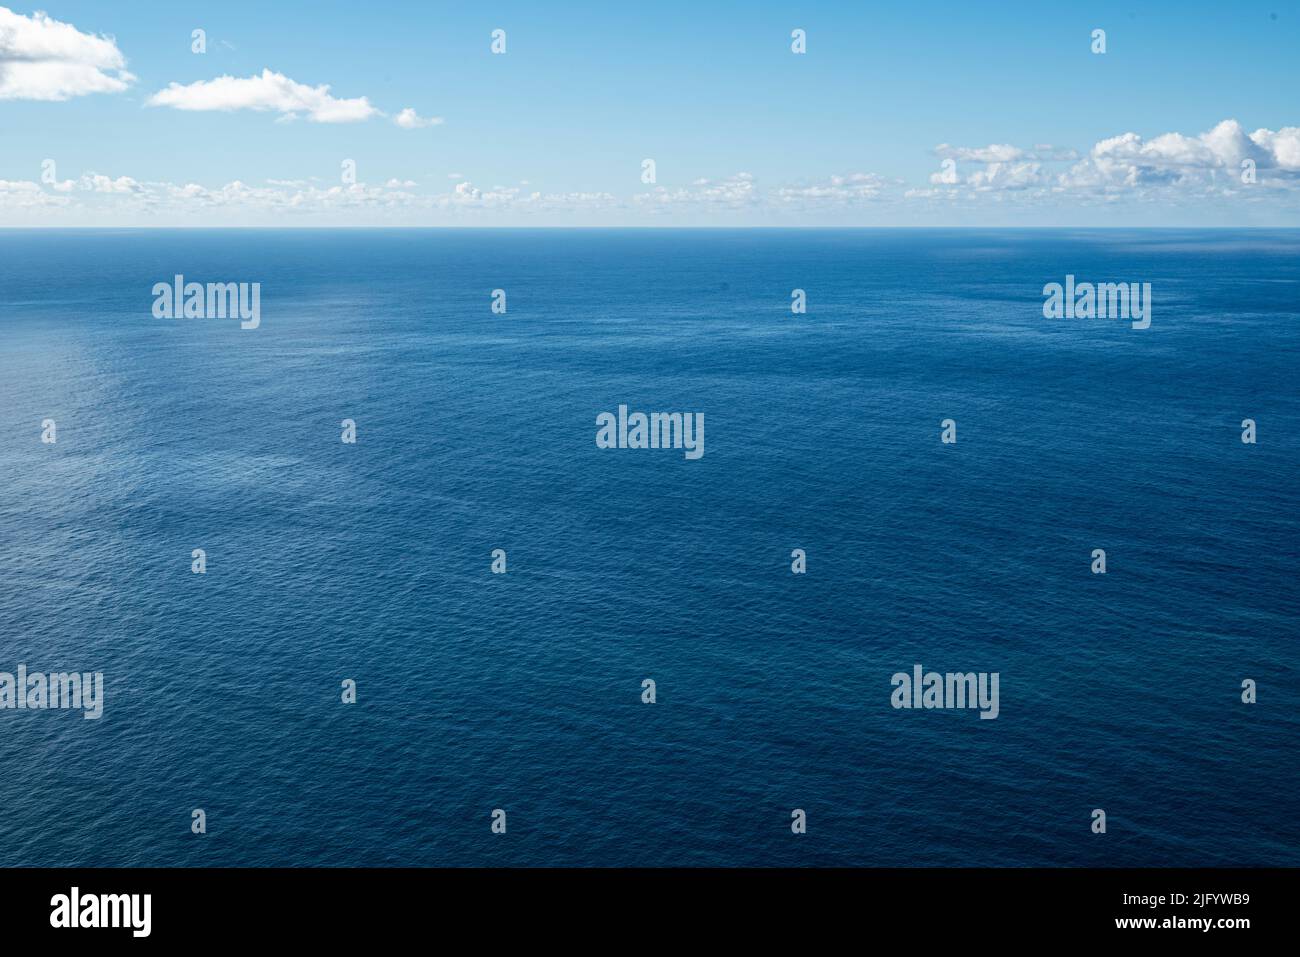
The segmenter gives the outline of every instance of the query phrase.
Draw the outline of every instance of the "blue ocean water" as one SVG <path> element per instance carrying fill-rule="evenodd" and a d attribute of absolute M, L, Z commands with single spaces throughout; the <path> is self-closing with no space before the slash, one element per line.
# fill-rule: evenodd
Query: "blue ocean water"
<path fill-rule="evenodd" d="M 7 865 L 1300 865 L 1300 693 L 1297 562 L 1300 551 L 1300 231 L 840 230 L 0 230 L 0 671 L 103 671 L 105 713 L 0 710 L 0 845 Z M 595 448 L 595 416 L 618 408 L 706 413 L 706 454 Z M 153 318 L 151 287 L 180 273 L 195 281 L 260 281 L 262 324 Z M 1065 279 L 1151 282 L 1153 324 L 1042 318 L 1042 286 Z M 1000 673 L 1000 714 L 892 709 L 890 676 L 925 669 Z M 808 314 L 790 314 L 791 289 L 807 290 Z M 490 574 L 491 549 L 507 550 L 508 574 Z M 791 549 L 807 550 L 808 574 L 790 574 Z M 507 810 L 508 834 L 490 833 L 491 809 Z M 808 834 L 791 834 L 791 809 L 807 810 Z M 940 443 L 942 419 L 957 420 L 958 444 Z M 207 574 L 190 573 L 191 549 L 207 550 Z M 1257 420 L 1258 445 L 1241 443 L 1242 419 Z M 208 834 L 191 834 L 191 809 L 206 810 Z M 341 419 L 357 421 L 358 443 L 340 443 Z M 39 442 L 43 419 L 57 421 L 57 445 Z M 1107 550 L 1108 574 L 1089 573 L 1096 547 Z M 1106 809 L 1107 834 L 1090 833 L 1092 809 Z M 1258 704 L 1241 703 L 1244 678 L 1258 681 Z M 507 315 L 489 310 L 495 288 L 508 291 Z M 344 678 L 358 682 L 357 704 L 340 703 Z M 657 681 L 657 703 L 641 704 L 642 679 Z"/>

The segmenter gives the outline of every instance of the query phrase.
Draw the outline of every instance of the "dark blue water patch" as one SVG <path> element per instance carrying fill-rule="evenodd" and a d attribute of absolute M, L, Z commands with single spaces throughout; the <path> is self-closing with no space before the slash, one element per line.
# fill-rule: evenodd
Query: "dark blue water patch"
<path fill-rule="evenodd" d="M 1171 865 L 1300 864 L 1297 788 L 1297 382 L 1300 234 L 1293 231 L 797 230 L 0 231 L 0 669 L 103 671 L 105 716 L 0 709 L 0 831 L 12 864 L 634 864 Z M 192 280 L 261 282 L 262 325 L 154 319 L 151 288 L 179 273 Z M 892 709 L 890 676 L 919 662 L 929 670 L 1000 673 L 1000 714 Z M 618 407 L 705 413 L 705 454 L 595 448 L 595 416 Z M 1042 318 L 1042 287 L 1065 278 L 1152 283 L 1153 324 Z M 492 548 L 508 551 L 508 574 L 490 574 Z M 508 834 L 490 833 L 491 809 L 507 809 Z M 42 419 L 57 420 L 58 444 L 39 443 Z M 808 574 L 790 574 L 791 549 L 807 551 Z M 808 811 L 808 834 L 791 834 L 791 809 Z M 190 834 L 190 811 L 202 807 L 210 833 Z M 1240 702 L 1242 679 L 1259 682 L 1258 704 Z M 339 442 L 343 418 L 358 422 L 357 445 Z M 1107 549 L 1107 575 L 1088 572 L 1096 547 Z M 208 551 L 207 575 L 189 572 L 195 547 Z M 807 315 L 789 312 L 793 288 L 807 291 Z M 357 680 L 358 703 L 340 703 L 342 679 Z M 1092 809 L 1107 810 L 1108 833 L 1090 833 Z M 1257 420 L 1259 443 L 1241 443 L 1242 419 Z M 939 442 L 944 418 L 957 420 L 957 445 Z M 640 702 L 645 677 L 658 682 L 655 705 Z M 489 309 L 496 288 L 509 294 L 505 316 Z"/>

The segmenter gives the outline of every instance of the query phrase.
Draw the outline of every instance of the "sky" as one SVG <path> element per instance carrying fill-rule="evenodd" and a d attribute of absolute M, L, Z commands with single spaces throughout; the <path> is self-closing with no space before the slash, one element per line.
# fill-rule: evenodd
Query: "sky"
<path fill-rule="evenodd" d="M 48 1 L 37 7 L 0 5 L 0 226 L 1300 226 L 1300 5 L 1291 0 L 1220 2 L 827 2 L 479 3 L 118 0 Z"/>

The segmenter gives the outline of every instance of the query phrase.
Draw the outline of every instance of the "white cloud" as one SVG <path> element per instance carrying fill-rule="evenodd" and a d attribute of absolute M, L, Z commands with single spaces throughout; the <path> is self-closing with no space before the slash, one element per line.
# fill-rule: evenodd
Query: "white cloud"
<path fill-rule="evenodd" d="M 822 223 L 861 224 L 868 220 L 909 222 L 920 213 L 965 216 L 1001 208 L 1003 217 L 1045 211 L 1049 217 L 1116 204 L 1166 207 L 1222 200 L 1233 210 L 1253 203 L 1253 216 L 1295 209 L 1300 202 L 1300 126 L 1246 132 L 1231 119 L 1198 136 L 1168 133 L 1149 138 L 1130 132 L 1098 140 L 1082 159 L 1064 160 L 1072 152 L 1048 146 L 942 147 L 936 150 L 958 164 L 951 180 L 932 177 L 932 182 L 909 190 L 903 181 L 864 171 L 764 188 L 746 171 L 717 179 L 699 178 L 679 186 L 628 187 L 619 194 L 596 191 L 545 192 L 517 179 L 515 186 L 480 186 L 461 175 L 440 187 L 398 177 L 367 183 L 332 185 L 315 177 L 207 186 L 191 182 L 159 183 L 91 172 L 55 185 L 0 181 L 0 206 L 20 209 L 8 218 L 46 223 L 136 221 L 179 223 L 206 221 L 235 225 L 285 222 L 347 224 L 478 222 L 625 224 L 664 221 L 705 224 Z M 1242 184 L 1240 162 L 1252 159 L 1258 170 L 1257 184 Z"/>
<path fill-rule="evenodd" d="M 353 184 L 322 187 L 307 180 L 267 180 L 259 187 L 236 181 L 214 188 L 191 182 L 174 183 L 141 181 L 132 177 L 86 172 L 77 180 L 75 197 L 59 197 L 82 222 L 130 216 L 148 216 L 151 222 L 192 222 L 197 215 L 216 217 L 213 221 L 237 223 L 283 222 L 286 215 L 304 222 L 323 219 L 336 222 L 428 221 L 429 217 L 489 221 L 495 216 L 537 218 L 607 217 L 711 214 L 784 215 L 835 202 L 848 211 L 893 188 L 899 182 L 864 173 L 834 176 L 823 182 L 761 192 L 751 174 L 742 172 L 718 180 L 698 179 L 689 186 L 617 195 L 601 191 L 544 192 L 526 185 L 481 187 L 464 178 L 442 191 L 420 188 L 414 180 L 391 178 L 381 185 Z M 30 192 L 52 198 L 55 194 L 32 184 Z"/>
<path fill-rule="evenodd" d="M 1028 157 L 1042 162 L 1065 161 L 1075 161 L 1080 157 L 1075 149 L 1056 147 L 1050 144 L 1036 144 Z"/>
<path fill-rule="evenodd" d="M 189 111 L 231 111 L 244 109 L 279 112 L 284 119 L 305 115 L 310 121 L 322 123 L 338 123 L 364 121 L 380 113 L 365 97 L 340 99 L 329 94 L 329 85 L 309 86 L 298 83 L 280 73 L 264 69 L 260 76 L 237 78 L 227 75 L 210 80 L 183 85 L 174 82 L 148 99 L 149 105 L 166 106 Z"/>
<path fill-rule="evenodd" d="M 653 190 L 634 195 L 634 203 L 644 206 L 662 207 L 680 205 L 696 205 L 738 207 L 755 203 L 758 197 L 753 175 L 744 171 L 721 180 L 697 179 L 690 186 L 673 189 L 657 186 Z"/>
<path fill-rule="evenodd" d="M 1173 131 L 1145 141 L 1138 133 L 1129 132 L 1097 142 L 1088 156 L 1060 178 L 1061 188 L 1083 190 L 1114 190 L 1170 187 L 1186 190 L 1232 188 L 1241 185 L 1240 175 L 1243 161 L 1254 162 L 1262 183 L 1270 172 L 1285 180 L 1300 172 L 1300 128 L 1285 127 L 1276 131 L 1262 128 L 1248 135 L 1237 121 L 1230 119 L 1193 138 Z"/>
<path fill-rule="evenodd" d="M 140 183 L 128 176 L 121 176 L 115 179 L 96 173 L 89 173 L 82 176 L 78 185 L 83 190 L 101 193 L 134 194 L 142 192 L 143 188 Z"/>
<path fill-rule="evenodd" d="M 970 175 L 967 180 L 970 187 L 977 191 L 1004 190 L 1020 190 L 1050 185 L 1051 178 L 1038 162 L 995 162 L 987 165 L 983 170 L 979 170 Z"/>
<path fill-rule="evenodd" d="M 0 209 L 32 209 L 37 207 L 50 208 L 66 207 L 72 203 L 69 197 L 62 195 L 55 195 L 43 190 L 38 183 L 30 181 L 7 181 L 0 178 Z"/>
<path fill-rule="evenodd" d="M 89 171 L 75 181 L 76 196 L 58 195 L 31 181 L 0 181 L 0 208 L 58 206 L 75 212 L 84 220 L 132 214 L 148 214 L 150 221 L 191 222 L 198 211 L 219 211 L 232 222 L 282 222 L 285 215 L 301 216 L 306 223 L 319 216 L 333 216 L 345 222 L 370 215 L 391 219 L 440 213 L 476 215 L 493 210 L 567 212 L 618 207 L 618 200 L 608 193 L 545 193 L 512 187 L 480 188 L 465 180 L 442 193 L 419 191 L 416 181 L 392 178 L 381 186 L 361 183 L 321 187 L 304 180 L 266 180 L 265 186 L 253 186 L 237 180 L 215 188 L 199 184 L 141 181 L 126 175 L 114 177 Z"/>
<path fill-rule="evenodd" d="M 993 163 L 1009 163 L 1019 161 L 1032 161 L 1043 162 L 1076 160 L 1079 156 L 1075 150 L 1058 148 L 1049 144 L 1039 144 L 1030 149 L 1025 149 L 1008 144 L 993 144 L 983 147 L 956 147 L 945 143 L 935 147 L 934 153 L 942 158 L 966 162 Z"/>
<path fill-rule="evenodd" d="M 1237 121 L 1229 119 L 1194 137 L 1171 131 L 1148 139 L 1131 131 L 1097 141 L 1082 160 L 1072 151 L 1042 145 L 1027 150 L 1004 144 L 977 148 L 960 148 L 941 143 L 935 150 L 938 156 L 964 163 L 974 163 L 978 168 L 937 172 L 928 177 L 933 189 L 908 191 L 908 196 L 924 198 L 970 196 L 982 193 L 1020 192 L 1029 197 L 1070 196 L 1108 198 L 1131 192 L 1150 199 L 1162 195 L 1171 200 L 1195 193 L 1231 193 L 1243 186 L 1240 176 L 1245 160 L 1255 163 L 1259 183 L 1275 188 L 1300 187 L 1300 128 L 1260 129 L 1248 135 Z M 1045 163 L 1064 160 L 1075 161 L 1068 169 L 1054 170 Z"/>
<path fill-rule="evenodd" d="M 445 121 L 440 117 L 421 118 L 414 109 L 409 107 L 401 110 L 393 120 L 396 125 L 404 129 L 417 129 L 441 124 Z"/>
<path fill-rule="evenodd" d="M 13 99 L 60 101 L 85 94 L 121 92 L 136 78 L 125 70 L 126 61 L 113 38 L 83 33 L 70 24 L 55 20 L 44 13 L 22 16 L 5 7 L 0 7 L 0 100 Z"/>
<path fill-rule="evenodd" d="M 854 174 L 832 176 L 827 180 L 806 185 L 781 187 L 775 192 L 776 199 L 784 203 L 813 202 L 846 203 L 876 199 L 894 183 L 874 173 L 852 173 Z"/>
<path fill-rule="evenodd" d="M 985 147 L 955 147 L 945 143 L 937 146 L 934 151 L 937 156 L 962 161 L 970 161 L 988 163 L 1018 160 L 1025 156 L 1026 151 L 1008 144 L 995 144 Z"/>
<path fill-rule="evenodd" d="M 1275 132 L 1267 129 L 1260 129 L 1250 135 L 1251 142 L 1271 156 L 1275 168 L 1289 172 L 1300 172 L 1300 127 L 1286 127 Z"/>

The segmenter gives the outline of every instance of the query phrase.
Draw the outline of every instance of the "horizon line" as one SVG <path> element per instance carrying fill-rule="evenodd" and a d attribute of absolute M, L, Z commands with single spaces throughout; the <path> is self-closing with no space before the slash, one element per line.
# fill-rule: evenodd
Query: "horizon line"
<path fill-rule="evenodd" d="M 379 224 L 275 225 L 261 224 L 155 225 L 133 224 L 0 224 L 0 231 L 17 230 L 323 230 L 627 230 L 918 230 L 987 230 L 1026 231 L 1067 229 L 1100 231 L 1143 230 L 1300 230 L 1300 225 L 1111 225 L 1107 226 L 1066 224 L 1052 225 L 894 224 L 856 225 L 782 225 L 760 224 L 708 226 L 693 225 L 504 225 L 439 224 L 435 225 Z"/>

